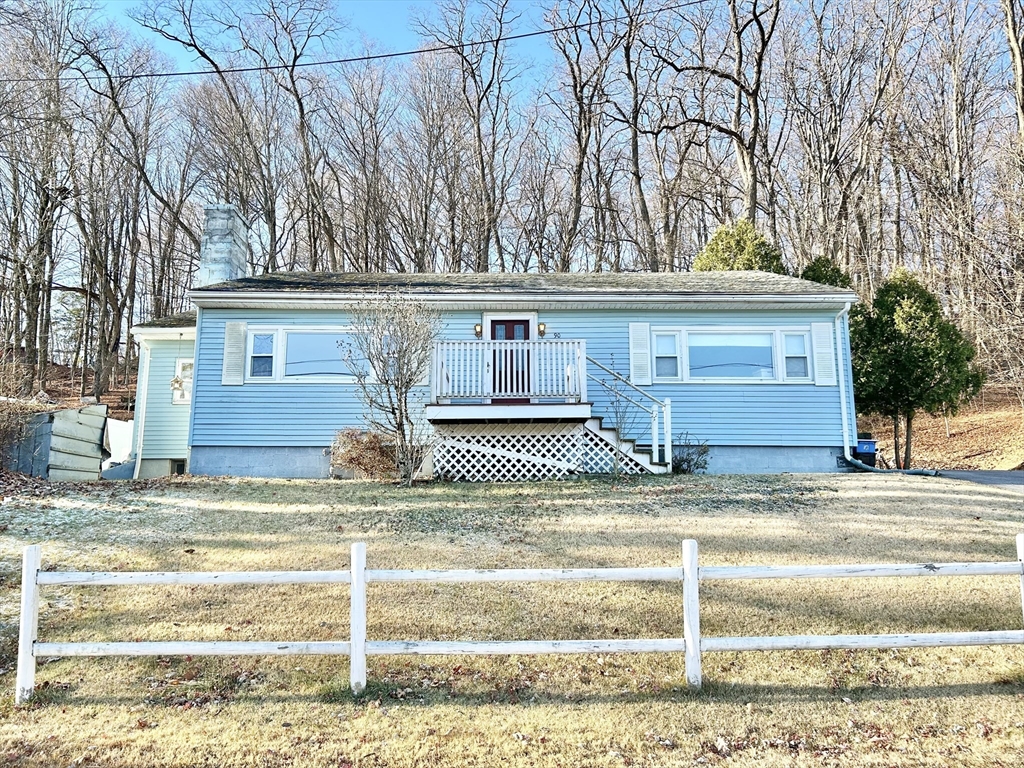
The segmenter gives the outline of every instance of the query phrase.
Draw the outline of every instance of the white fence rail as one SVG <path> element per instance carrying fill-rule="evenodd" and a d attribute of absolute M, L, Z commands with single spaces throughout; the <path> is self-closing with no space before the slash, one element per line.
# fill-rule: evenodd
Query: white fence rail
<path fill-rule="evenodd" d="M 442 403 L 460 400 L 515 399 L 549 400 L 565 402 L 584 402 L 587 398 L 586 383 L 585 340 L 481 341 L 441 341 L 435 343 L 431 373 L 431 403 Z"/>
<path fill-rule="evenodd" d="M 703 652 L 791 650 L 864 649 L 1024 644 L 1024 630 L 891 634 L 701 637 L 699 583 L 706 580 L 910 577 L 939 576 L 1018 576 L 1020 583 L 1024 619 L 1024 532 L 1016 536 L 1017 560 L 1004 562 L 787 566 L 699 566 L 697 541 L 682 542 L 682 567 L 618 568 L 425 570 L 367 570 L 364 543 L 352 544 L 350 571 L 303 571 L 207 573 L 155 572 L 118 573 L 42 572 L 39 545 L 24 548 L 16 698 L 22 704 L 33 695 L 37 658 L 54 656 L 239 655 L 349 655 L 350 685 L 355 694 L 366 688 L 367 656 L 407 654 L 432 655 L 615 653 L 684 653 L 687 683 L 700 688 Z M 680 581 L 683 610 L 681 637 L 652 639 L 477 641 L 367 640 L 367 585 L 374 582 L 471 583 L 550 582 L 559 581 Z M 276 642 L 197 641 L 123 642 L 39 642 L 38 637 L 39 587 L 51 585 L 313 584 L 350 583 L 350 637 L 348 641 Z"/>

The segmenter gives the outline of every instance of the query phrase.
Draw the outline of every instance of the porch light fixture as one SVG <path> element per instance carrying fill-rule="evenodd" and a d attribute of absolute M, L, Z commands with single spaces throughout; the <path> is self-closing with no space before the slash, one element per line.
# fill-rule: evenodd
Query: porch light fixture
<path fill-rule="evenodd" d="M 474 333 L 477 338 L 482 338 L 483 332 L 483 328 L 482 324 L 478 323 L 474 325 Z"/>
<path fill-rule="evenodd" d="M 539 337 L 544 337 L 546 332 L 546 323 L 538 323 L 537 329 Z"/>

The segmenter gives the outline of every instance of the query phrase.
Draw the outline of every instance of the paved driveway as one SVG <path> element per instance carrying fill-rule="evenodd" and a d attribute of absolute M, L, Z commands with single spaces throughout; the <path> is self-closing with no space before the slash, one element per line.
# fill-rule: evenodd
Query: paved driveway
<path fill-rule="evenodd" d="M 940 472 L 940 476 L 969 481 L 986 485 L 991 485 L 1018 491 L 1024 494 L 1024 470 L 1010 470 L 1006 471 L 986 470 L 945 470 Z"/>

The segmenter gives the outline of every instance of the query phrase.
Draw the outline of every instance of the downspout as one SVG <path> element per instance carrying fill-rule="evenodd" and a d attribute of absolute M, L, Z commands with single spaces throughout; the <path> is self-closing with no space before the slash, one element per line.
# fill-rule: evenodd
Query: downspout
<path fill-rule="evenodd" d="M 203 310 L 196 306 L 196 332 L 193 344 L 193 387 L 192 396 L 188 405 L 189 411 L 189 419 L 187 435 L 186 456 L 186 471 L 191 473 L 191 451 L 193 440 L 195 414 L 197 374 L 199 370 L 200 338 Z"/>
<path fill-rule="evenodd" d="M 847 302 L 845 306 L 837 315 L 834 321 L 835 329 L 836 347 L 840 364 L 837 371 L 840 396 L 843 439 L 843 451 L 845 460 L 851 465 L 861 470 L 878 473 L 935 476 L 939 474 L 936 470 L 920 469 L 902 470 L 896 469 L 890 470 L 873 467 L 858 460 L 851 455 L 850 446 L 848 400 L 846 389 L 846 377 L 842 351 L 845 345 L 840 343 L 842 336 L 842 319 L 847 316 L 851 307 L 851 303 Z"/>
<path fill-rule="evenodd" d="M 150 349 L 147 341 L 143 338 L 140 342 L 141 350 L 141 358 L 144 362 L 144 366 L 140 365 L 140 375 L 137 382 L 135 417 L 137 422 L 136 434 L 137 438 L 137 444 L 134 448 L 135 458 L 132 479 L 138 480 L 141 468 L 146 409 L 148 404 L 148 393 L 150 362 Z"/>

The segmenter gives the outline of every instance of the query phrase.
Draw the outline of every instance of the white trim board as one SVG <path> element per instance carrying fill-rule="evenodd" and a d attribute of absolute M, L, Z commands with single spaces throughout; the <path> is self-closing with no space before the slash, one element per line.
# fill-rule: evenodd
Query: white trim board
<path fill-rule="evenodd" d="M 455 422 L 472 421 L 491 422 L 547 420 L 585 421 L 591 417 L 591 403 L 533 403 L 512 405 L 490 404 L 429 404 L 423 407 L 426 420 L 441 422 L 450 421 Z"/>
<path fill-rule="evenodd" d="M 514 312 L 486 311 L 482 313 L 482 319 L 481 323 L 483 327 L 482 336 L 482 340 L 491 340 L 492 323 L 496 320 L 499 321 L 510 320 L 514 321 L 519 320 L 528 320 L 530 324 L 530 340 L 538 340 L 538 314 L 536 311 L 532 312 Z"/>
<path fill-rule="evenodd" d="M 160 328 L 141 327 L 137 326 L 131 329 L 131 335 L 137 340 L 174 340 L 178 339 L 187 340 L 195 340 L 196 336 L 196 325 L 186 327 Z"/>

